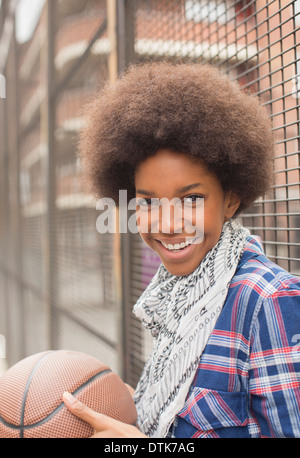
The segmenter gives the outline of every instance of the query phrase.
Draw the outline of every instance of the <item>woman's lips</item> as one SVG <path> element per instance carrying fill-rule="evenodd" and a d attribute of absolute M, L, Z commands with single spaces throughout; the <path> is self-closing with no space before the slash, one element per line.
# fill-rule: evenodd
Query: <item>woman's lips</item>
<path fill-rule="evenodd" d="M 186 242 L 186 240 L 176 240 L 172 240 L 172 242 L 167 240 L 160 241 L 160 240 L 155 239 L 155 242 L 157 246 L 158 250 L 162 255 L 164 258 L 171 261 L 182 260 L 190 255 L 195 248 L 197 244 L 197 240 L 193 238 L 191 243 L 187 246 L 178 250 L 172 251 L 165 247 L 162 243 L 163 242 L 168 245 L 170 244 L 174 246 L 175 245 L 179 245 L 184 242 Z"/>

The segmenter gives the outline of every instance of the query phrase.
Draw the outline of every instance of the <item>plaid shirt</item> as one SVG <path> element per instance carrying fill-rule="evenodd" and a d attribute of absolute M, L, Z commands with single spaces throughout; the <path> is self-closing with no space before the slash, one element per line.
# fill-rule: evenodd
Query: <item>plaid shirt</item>
<path fill-rule="evenodd" d="M 300 279 L 292 276 L 266 258 L 256 238 L 250 237 L 235 275 L 232 279 L 224 307 L 199 362 L 199 367 L 191 387 L 184 406 L 177 416 L 169 432 L 169 437 L 209 438 L 290 437 L 300 437 Z"/>

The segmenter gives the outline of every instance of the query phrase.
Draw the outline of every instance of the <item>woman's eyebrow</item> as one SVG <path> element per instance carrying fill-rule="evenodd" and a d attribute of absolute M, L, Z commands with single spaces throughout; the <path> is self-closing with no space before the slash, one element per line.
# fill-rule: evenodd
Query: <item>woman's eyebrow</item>
<path fill-rule="evenodd" d="M 201 183 L 195 183 L 178 189 L 176 191 L 179 193 L 187 192 L 188 191 L 199 186 L 203 186 L 202 185 Z"/>
<path fill-rule="evenodd" d="M 175 191 L 178 193 L 181 193 L 186 192 L 199 186 L 204 186 L 200 183 L 193 183 L 195 184 L 188 185 L 181 188 L 179 188 Z M 136 192 L 138 194 L 149 196 L 153 196 L 156 194 L 152 191 L 150 191 L 141 189 L 137 189 Z"/>
<path fill-rule="evenodd" d="M 154 192 L 141 189 L 137 189 L 136 192 L 138 194 L 146 195 L 148 196 L 152 196 L 156 194 Z"/>

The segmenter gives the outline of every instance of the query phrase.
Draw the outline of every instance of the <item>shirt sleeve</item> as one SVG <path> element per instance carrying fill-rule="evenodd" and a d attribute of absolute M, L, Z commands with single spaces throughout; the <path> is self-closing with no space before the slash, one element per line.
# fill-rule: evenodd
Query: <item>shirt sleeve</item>
<path fill-rule="evenodd" d="M 300 290 L 283 290 L 265 298 L 253 325 L 249 366 L 249 380 L 250 410 L 253 421 L 257 428 L 260 437 L 300 437 Z"/>

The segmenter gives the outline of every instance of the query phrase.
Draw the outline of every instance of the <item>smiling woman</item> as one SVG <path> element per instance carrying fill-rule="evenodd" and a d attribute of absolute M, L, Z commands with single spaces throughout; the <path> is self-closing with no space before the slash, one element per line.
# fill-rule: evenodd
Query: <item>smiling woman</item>
<path fill-rule="evenodd" d="M 137 168 L 135 174 L 136 196 L 143 198 L 149 197 L 162 199 L 166 197 L 169 202 L 176 198 L 183 202 L 191 198 L 196 201 L 197 197 L 204 205 L 204 215 L 200 220 L 201 228 L 196 222 L 196 218 L 199 214 L 199 206 L 195 206 L 190 223 L 195 228 L 194 233 L 187 231 L 186 218 L 176 218 L 174 211 L 168 219 L 163 217 L 163 213 L 158 215 L 159 223 L 154 231 L 152 218 L 148 218 L 148 226 L 144 232 L 142 223 L 140 233 L 145 243 L 158 254 L 168 271 L 175 275 L 187 275 L 195 270 L 205 256 L 216 244 L 219 239 L 224 222 L 228 220 L 234 215 L 240 204 L 240 199 L 232 193 L 225 193 L 216 175 L 208 171 L 205 165 L 200 162 L 196 163 L 187 155 L 163 148 L 141 163 Z"/>
<path fill-rule="evenodd" d="M 127 190 L 128 199 L 137 198 L 139 231 L 143 241 L 161 258 L 161 264 L 148 286 L 135 305 L 133 311 L 154 338 L 153 350 L 146 364 L 134 394 L 138 417 L 138 429 L 103 419 L 91 412 L 85 417 L 85 407 L 80 405 L 70 410 L 96 425 L 97 437 L 285 437 L 300 437 L 300 358 L 294 343 L 300 317 L 300 281 L 267 259 L 258 238 L 237 222 L 235 217 L 266 191 L 272 182 L 273 138 L 268 114 L 255 97 L 245 93 L 222 72 L 210 65 L 154 63 L 133 67 L 113 85 L 107 85 L 87 111 L 87 126 L 81 135 L 80 152 L 85 173 L 97 197 L 108 197 L 118 202 L 119 190 Z M 185 218 L 183 209 L 188 209 L 189 218 Z"/>

